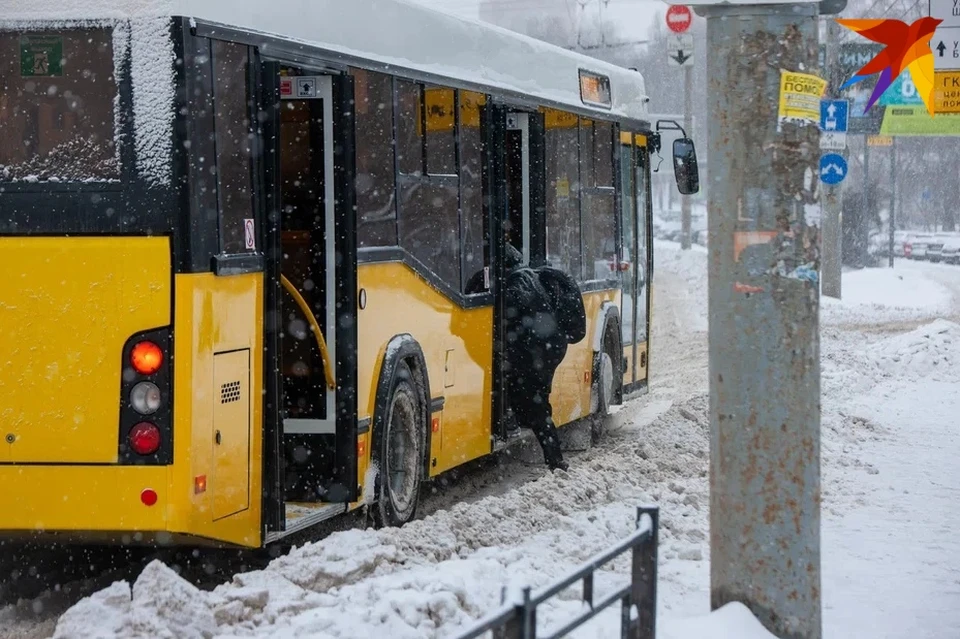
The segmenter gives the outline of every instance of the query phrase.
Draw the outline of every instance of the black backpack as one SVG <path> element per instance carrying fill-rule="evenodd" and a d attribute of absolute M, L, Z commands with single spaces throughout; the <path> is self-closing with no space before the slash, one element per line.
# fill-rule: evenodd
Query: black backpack
<path fill-rule="evenodd" d="M 564 335 L 568 344 L 575 344 L 581 341 L 586 336 L 586 317 L 581 292 L 574 278 L 560 269 L 548 266 L 542 266 L 535 269 L 541 283 L 550 296 L 558 328 Z"/>

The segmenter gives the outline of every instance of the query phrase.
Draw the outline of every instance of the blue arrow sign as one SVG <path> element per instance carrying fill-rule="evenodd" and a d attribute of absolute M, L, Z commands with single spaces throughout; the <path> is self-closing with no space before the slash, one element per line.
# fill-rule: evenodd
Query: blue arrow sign
<path fill-rule="evenodd" d="M 820 126 L 822 131 L 829 132 L 846 133 L 848 129 L 848 124 L 849 102 L 840 98 L 839 100 L 821 100 L 821 107 Z"/>
<path fill-rule="evenodd" d="M 820 179 L 824 184 L 831 185 L 836 185 L 843 181 L 846 177 L 848 168 L 847 163 L 841 155 L 837 154 L 826 154 L 821 157 L 819 168 L 820 174 Z"/>

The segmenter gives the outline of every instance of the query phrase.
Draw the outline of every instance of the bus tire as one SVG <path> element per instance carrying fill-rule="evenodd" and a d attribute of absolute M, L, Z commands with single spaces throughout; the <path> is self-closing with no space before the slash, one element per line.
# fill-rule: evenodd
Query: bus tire
<path fill-rule="evenodd" d="M 610 321 L 605 328 L 602 348 L 595 358 L 594 374 L 597 409 L 591 422 L 591 437 L 593 445 L 599 443 L 605 430 L 607 418 L 610 414 L 610 406 L 617 400 L 622 384 L 623 377 L 621 357 L 622 349 L 620 345 L 618 325 L 615 321 Z"/>
<path fill-rule="evenodd" d="M 426 439 L 424 429 L 424 405 L 417 381 L 407 361 L 400 361 L 397 365 L 390 385 L 382 427 L 374 433 L 375 449 L 375 462 L 378 468 L 375 481 L 376 502 L 371 510 L 376 528 L 402 526 L 415 518 L 422 481 L 424 452 Z"/>

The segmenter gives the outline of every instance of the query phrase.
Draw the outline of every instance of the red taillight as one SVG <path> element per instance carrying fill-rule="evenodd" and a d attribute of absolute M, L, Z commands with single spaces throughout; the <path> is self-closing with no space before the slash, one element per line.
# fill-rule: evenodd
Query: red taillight
<path fill-rule="evenodd" d="M 154 453 L 159 449 L 161 441 L 160 431 L 154 424 L 147 422 L 141 422 L 134 426 L 131 430 L 128 437 L 131 448 L 139 455 L 150 455 Z"/>
<path fill-rule="evenodd" d="M 131 362 L 135 370 L 142 375 L 151 375 L 157 372 L 160 368 L 164 360 L 163 352 L 157 344 L 149 341 L 143 341 L 136 344 L 131 352 Z"/>

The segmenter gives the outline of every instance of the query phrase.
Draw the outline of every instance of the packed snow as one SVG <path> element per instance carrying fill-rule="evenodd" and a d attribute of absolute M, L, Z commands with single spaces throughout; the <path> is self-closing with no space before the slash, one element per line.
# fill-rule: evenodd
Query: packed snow
<path fill-rule="evenodd" d="M 706 354 L 706 252 L 657 242 L 651 394 L 616 411 L 604 442 L 582 452 L 570 452 L 571 470 L 552 474 L 520 455 L 454 489 L 438 485 L 425 499 L 423 518 L 401 529 L 343 531 L 300 547 L 261 570 L 237 574 L 212 591 L 199 591 L 159 561 L 151 564 L 131 583 L 120 581 L 73 606 L 58 619 L 55 638 L 174 637 L 450 637 L 500 604 L 501 589 L 549 584 L 634 531 L 637 505 L 654 502 L 661 508 L 657 635 L 667 639 L 772 638 L 744 606 L 734 603 L 710 613 L 708 438 Z M 931 317 L 942 307 L 951 318 L 959 305 L 960 272 L 910 263 L 883 274 L 846 274 L 843 288 L 850 300 L 869 300 L 870 321 L 825 318 L 823 329 L 822 505 L 823 613 L 825 636 L 930 639 L 951 636 L 960 626 L 960 545 L 954 533 L 960 526 L 960 479 L 954 468 L 960 437 L 955 418 L 960 411 L 959 324 Z M 906 272 L 915 286 L 940 291 L 935 304 L 913 303 L 913 323 L 905 325 L 901 300 L 857 289 L 863 283 L 897 276 Z M 550 629 L 581 610 L 580 588 L 572 588 L 538 608 L 538 627 Z M 571 635 L 584 638 L 617 636 L 620 628 L 617 606 Z M 624 583 L 629 574 L 625 558 L 598 573 L 597 596 Z"/>

